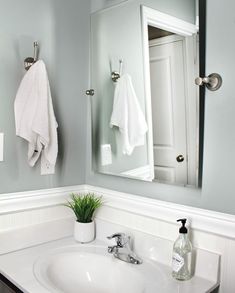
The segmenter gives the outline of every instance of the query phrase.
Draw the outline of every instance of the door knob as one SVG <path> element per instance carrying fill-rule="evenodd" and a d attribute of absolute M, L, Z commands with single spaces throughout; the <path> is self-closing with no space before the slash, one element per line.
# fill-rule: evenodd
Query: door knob
<path fill-rule="evenodd" d="M 222 83 L 222 78 L 219 74 L 215 73 L 213 73 L 208 76 L 209 77 L 200 78 L 202 77 L 197 77 L 195 80 L 196 85 L 200 86 L 205 85 L 209 90 L 214 91 L 218 90 L 221 87 Z"/>
<path fill-rule="evenodd" d="M 184 156 L 182 155 L 178 155 L 176 158 L 177 162 L 180 163 L 184 161 Z"/>
<path fill-rule="evenodd" d="M 89 96 L 94 96 L 95 92 L 94 89 L 88 89 L 90 90 L 86 90 L 86 95 Z"/>

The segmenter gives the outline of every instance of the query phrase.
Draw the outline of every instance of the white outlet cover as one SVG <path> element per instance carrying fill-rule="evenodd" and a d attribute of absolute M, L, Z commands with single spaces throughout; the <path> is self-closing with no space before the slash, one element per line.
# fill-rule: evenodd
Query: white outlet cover
<path fill-rule="evenodd" d="M 111 165 L 112 163 L 112 154 L 111 145 L 109 144 L 102 144 L 101 147 L 101 165 L 104 166 Z"/>

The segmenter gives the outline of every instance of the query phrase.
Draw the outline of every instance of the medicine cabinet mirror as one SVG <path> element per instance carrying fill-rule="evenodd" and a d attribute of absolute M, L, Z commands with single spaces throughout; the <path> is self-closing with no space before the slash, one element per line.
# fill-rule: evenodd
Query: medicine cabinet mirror
<path fill-rule="evenodd" d="M 203 97 L 195 83 L 195 78 L 199 76 L 199 66 L 202 71 L 204 67 L 203 60 L 199 61 L 200 46 L 199 37 L 199 4 L 197 0 L 146 0 L 142 1 L 132 0 L 92 13 L 91 18 L 91 84 L 95 94 L 91 97 L 93 168 L 96 172 L 142 180 L 196 187 L 200 187 L 201 168 L 202 128 L 203 107 L 202 103 Z M 115 123 L 112 119 L 120 121 Z"/>

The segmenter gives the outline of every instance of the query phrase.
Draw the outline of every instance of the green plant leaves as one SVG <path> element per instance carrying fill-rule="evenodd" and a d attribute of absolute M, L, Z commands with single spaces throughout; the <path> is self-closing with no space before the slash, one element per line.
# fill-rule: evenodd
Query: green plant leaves
<path fill-rule="evenodd" d="M 76 216 L 78 222 L 85 223 L 87 223 L 92 222 L 94 213 L 103 203 L 102 201 L 102 197 L 98 197 L 93 193 L 90 193 L 86 194 L 71 194 L 71 198 L 72 200 L 67 202 L 65 205 L 73 210 Z"/>

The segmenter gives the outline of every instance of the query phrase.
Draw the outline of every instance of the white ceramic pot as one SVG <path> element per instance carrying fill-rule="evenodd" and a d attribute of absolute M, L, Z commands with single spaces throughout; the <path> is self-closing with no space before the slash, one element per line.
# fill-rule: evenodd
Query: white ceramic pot
<path fill-rule="evenodd" d="M 94 221 L 93 221 L 89 223 L 81 223 L 76 221 L 74 227 L 74 237 L 76 241 L 83 243 L 87 243 L 93 241 L 95 237 L 95 225 Z"/>

